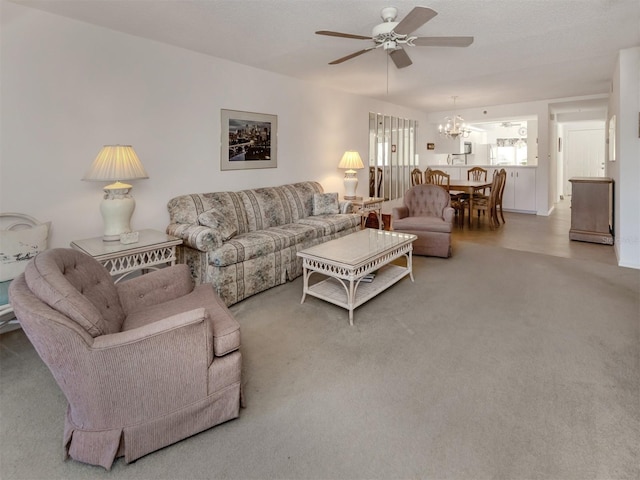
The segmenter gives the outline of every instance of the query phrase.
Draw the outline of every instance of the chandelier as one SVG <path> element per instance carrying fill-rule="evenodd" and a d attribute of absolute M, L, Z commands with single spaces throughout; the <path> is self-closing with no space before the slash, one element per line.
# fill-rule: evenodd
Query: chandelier
<path fill-rule="evenodd" d="M 444 121 L 444 125 L 440 124 L 438 128 L 440 134 L 450 138 L 457 139 L 459 136 L 464 138 L 469 137 L 470 131 L 464 123 L 464 119 L 460 116 L 455 114 L 455 103 L 458 96 L 453 96 L 454 106 L 454 115 L 451 117 L 445 117 Z"/>

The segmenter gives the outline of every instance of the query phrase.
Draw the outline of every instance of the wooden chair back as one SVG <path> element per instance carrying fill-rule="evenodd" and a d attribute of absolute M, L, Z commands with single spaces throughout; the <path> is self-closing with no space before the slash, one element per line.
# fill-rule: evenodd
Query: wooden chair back
<path fill-rule="evenodd" d="M 481 167 L 473 167 L 467 171 L 467 178 L 468 180 L 477 181 L 486 181 L 488 172 L 487 170 Z"/>
<path fill-rule="evenodd" d="M 488 171 L 481 167 L 473 167 L 467 171 L 467 180 L 476 181 L 486 181 L 487 179 Z M 481 192 L 482 195 L 486 195 L 485 189 L 482 189 Z"/>
<path fill-rule="evenodd" d="M 444 171 L 438 170 L 433 170 L 429 168 L 425 171 L 425 183 L 430 184 L 435 184 L 441 186 L 447 190 L 447 192 L 450 192 L 450 175 Z"/>
<path fill-rule="evenodd" d="M 411 186 L 413 186 L 424 183 L 423 180 L 423 175 L 422 171 L 418 168 L 414 168 L 411 172 Z"/>

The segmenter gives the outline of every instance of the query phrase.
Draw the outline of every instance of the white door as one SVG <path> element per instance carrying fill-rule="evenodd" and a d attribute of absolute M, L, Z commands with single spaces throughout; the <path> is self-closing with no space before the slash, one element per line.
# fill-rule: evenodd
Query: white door
<path fill-rule="evenodd" d="M 571 186 L 569 179 L 576 177 L 604 177 L 605 147 L 605 142 L 604 127 L 600 129 L 568 130 L 565 139 L 566 148 L 564 157 L 565 171 L 565 193 L 571 195 Z"/>

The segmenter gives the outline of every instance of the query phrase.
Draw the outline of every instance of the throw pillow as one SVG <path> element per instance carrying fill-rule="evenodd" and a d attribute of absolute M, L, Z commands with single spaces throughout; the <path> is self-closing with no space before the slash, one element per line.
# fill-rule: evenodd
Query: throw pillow
<path fill-rule="evenodd" d="M 339 208 L 338 193 L 314 193 L 313 202 L 313 211 L 314 215 L 331 214 L 336 214 L 340 213 Z"/>
<path fill-rule="evenodd" d="M 216 230 L 224 242 L 230 239 L 237 234 L 237 230 L 236 226 L 218 211 L 212 209 L 202 213 L 197 217 L 200 224 Z"/>
<path fill-rule="evenodd" d="M 23 272 L 28 262 L 40 252 L 47 248 L 47 241 L 50 222 L 46 222 L 27 229 L 15 230 L 0 230 L 0 282 L 10 280 L 16 277 Z"/>

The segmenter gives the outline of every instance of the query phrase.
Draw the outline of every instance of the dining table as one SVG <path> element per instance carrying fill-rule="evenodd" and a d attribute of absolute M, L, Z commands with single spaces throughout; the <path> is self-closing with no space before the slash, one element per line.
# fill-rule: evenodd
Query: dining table
<path fill-rule="evenodd" d="M 471 180 L 457 180 L 451 179 L 449 186 L 450 191 L 462 192 L 468 195 L 469 209 L 469 218 L 468 222 L 470 228 L 472 225 L 472 218 L 474 195 L 480 190 L 491 189 L 492 181 L 484 180 L 479 181 Z"/>

